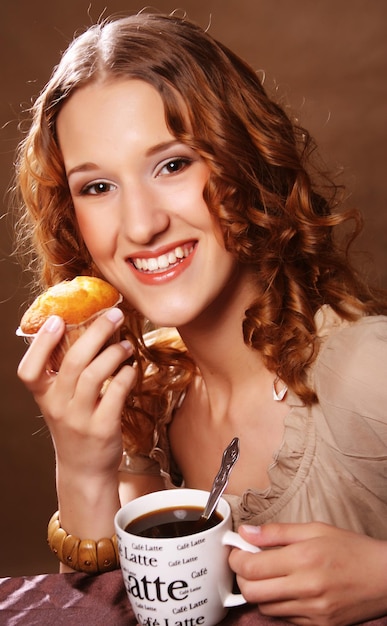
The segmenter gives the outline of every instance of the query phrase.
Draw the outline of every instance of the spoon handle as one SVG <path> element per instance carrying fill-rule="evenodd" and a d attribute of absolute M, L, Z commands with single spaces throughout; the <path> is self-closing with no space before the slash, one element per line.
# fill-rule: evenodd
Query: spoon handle
<path fill-rule="evenodd" d="M 209 498 L 205 509 L 200 518 L 208 519 L 216 507 L 217 504 L 228 483 L 230 473 L 235 463 L 239 457 L 239 438 L 234 438 L 224 451 L 220 468 L 214 480 Z"/>

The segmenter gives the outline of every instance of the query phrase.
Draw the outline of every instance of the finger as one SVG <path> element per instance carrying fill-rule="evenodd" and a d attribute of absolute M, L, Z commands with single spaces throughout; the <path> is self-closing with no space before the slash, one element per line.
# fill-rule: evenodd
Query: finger
<path fill-rule="evenodd" d="M 100 406 L 101 413 L 103 412 L 108 415 L 116 415 L 120 423 L 121 421 L 121 415 L 124 404 L 128 395 L 132 389 L 135 383 L 137 375 L 136 371 L 132 366 L 124 365 L 111 381 L 101 401 Z"/>
<path fill-rule="evenodd" d="M 113 334 L 121 325 L 124 319 L 122 311 L 116 308 L 113 308 L 97 318 L 93 323 L 76 341 L 69 349 L 62 362 L 60 369 L 60 389 L 66 397 L 72 397 L 78 382 L 79 378 L 82 373 L 106 344 L 109 339 Z M 105 378 L 112 373 L 107 367 Z"/>
<path fill-rule="evenodd" d="M 259 607 L 260 613 L 269 617 L 278 618 L 299 626 L 317 626 L 318 621 L 312 611 L 313 618 L 306 613 L 305 607 L 300 607 L 298 602 L 292 601 L 260 603 Z"/>
<path fill-rule="evenodd" d="M 305 605 L 315 603 L 324 596 L 324 591 L 326 587 L 324 580 L 319 574 L 310 572 L 304 573 L 297 570 L 297 565 L 293 565 L 293 569 L 282 575 L 273 574 L 272 576 L 268 576 L 269 568 L 265 569 L 267 565 L 260 560 L 260 566 L 258 570 L 250 569 L 247 573 L 248 577 L 238 574 L 237 578 L 240 590 L 248 602 L 265 603 L 292 601 L 296 601 Z M 272 572 L 276 572 L 276 565 L 273 560 Z M 297 607 L 296 612 L 300 610 L 300 606 Z"/>
<path fill-rule="evenodd" d="M 46 374 L 47 363 L 53 350 L 62 337 L 65 329 L 64 321 L 60 317 L 55 315 L 48 318 L 37 334 L 21 361 L 18 368 L 17 373 L 19 377 L 31 392 L 36 393 L 50 382 L 50 378 Z"/>
<path fill-rule="evenodd" d="M 259 553 L 253 554 L 234 548 L 229 555 L 230 566 L 234 572 L 242 577 L 247 581 L 260 581 L 274 579 L 292 578 L 293 583 L 296 579 L 295 574 L 301 570 L 309 566 L 310 562 L 314 563 L 316 550 L 321 539 L 314 539 L 312 540 L 292 543 L 282 546 L 269 547 L 265 546 Z M 290 597 L 294 596 L 290 586 Z M 308 579 L 305 584 L 308 585 Z"/>
<path fill-rule="evenodd" d="M 238 530 L 242 537 L 254 545 L 261 547 L 266 547 L 283 546 L 321 536 L 330 534 L 331 530 L 330 526 L 321 522 L 299 524 L 293 523 L 271 523 L 261 526 L 245 525 L 241 525 Z"/>
<path fill-rule="evenodd" d="M 100 399 L 101 389 L 106 380 L 116 371 L 120 364 L 127 360 L 133 353 L 133 348 L 130 342 L 126 341 L 111 345 L 93 360 L 80 375 L 76 387 L 74 391 L 77 395 L 77 402 L 80 409 L 93 405 Z M 113 387 L 117 387 L 117 393 L 120 389 L 121 378 L 126 381 L 129 377 L 129 372 L 123 377 L 118 376 L 120 372 L 118 372 L 109 384 L 109 385 L 104 395 L 105 397 L 114 380 L 118 377 L 117 383 Z M 130 378 L 134 385 L 135 376 L 133 368 L 128 369 L 133 372 Z M 108 393 L 111 395 L 112 391 Z"/>
<path fill-rule="evenodd" d="M 275 579 L 287 576 L 294 566 L 292 559 L 292 555 L 288 556 L 284 551 L 284 547 L 280 549 L 264 550 L 256 554 L 249 553 L 245 551 L 237 549 L 233 549 L 229 556 L 229 563 L 232 570 L 246 581 L 261 581 L 271 579 Z"/>
<path fill-rule="evenodd" d="M 297 595 L 294 589 L 290 589 L 288 577 L 282 577 L 264 580 L 247 580 L 240 576 L 237 576 L 237 580 L 239 588 L 246 601 L 250 603 L 256 603 L 260 605 L 276 604 L 287 602 L 292 602 L 297 600 Z"/>
<path fill-rule="evenodd" d="M 261 602 L 259 606 L 260 612 L 264 615 L 284 619 L 294 624 L 313 626 L 332 624 L 352 624 L 353 620 L 348 621 L 341 613 L 338 602 L 331 606 L 329 600 L 323 598 L 297 599 L 274 602 Z"/>

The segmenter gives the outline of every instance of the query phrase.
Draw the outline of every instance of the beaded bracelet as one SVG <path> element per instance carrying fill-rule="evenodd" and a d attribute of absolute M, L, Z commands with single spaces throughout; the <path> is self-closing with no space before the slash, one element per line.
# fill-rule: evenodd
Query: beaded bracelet
<path fill-rule="evenodd" d="M 82 540 L 68 533 L 61 527 L 59 519 L 59 510 L 53 514 L 49 522 L 47 540 L 50 548 L 60 561 L 75 570 L 91 574 L 103 573 L 120 568 L 116 534 L 111 539 L 105 538 L 96 541 L 89 539 Z"/>

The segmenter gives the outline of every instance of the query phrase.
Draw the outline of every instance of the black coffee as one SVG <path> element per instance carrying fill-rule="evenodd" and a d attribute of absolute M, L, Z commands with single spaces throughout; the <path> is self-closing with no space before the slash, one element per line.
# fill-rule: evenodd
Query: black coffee
<path fill-rule="evenodd" d="M 132 521 L 126 526 L 125 530 L 130 533 L 139 536 L 151 538 L 164 538 L 181 537 L 194 534 L 208 529 L 213 527 L 222 521 L 222 516 L 216 511 L 212 514 L 208 520 L 201 520 L 200 516 L 203 511 L 203 507 L 191 506 L 193 507 L 183 507 L 177 509 L 173 507 L 162 509 L 145 514 Z"/>

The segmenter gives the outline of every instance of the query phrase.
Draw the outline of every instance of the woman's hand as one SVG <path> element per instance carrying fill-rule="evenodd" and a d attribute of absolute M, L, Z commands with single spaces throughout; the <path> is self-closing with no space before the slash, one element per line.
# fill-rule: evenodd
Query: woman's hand
<path fill-rule="evenodd" d="M 258 603 L 260 611 L 265 615 L 282 618 L 299 625 L 328 626 L 342 626 L 369 620 L 387 613 L 387 542 L 382 541 L 321 523 L 303 524 L 268 524 L 261 527 L 241 526 L 239 532 L 244 539 L 264 550 L 254 555 L 241 550 L 233 549 L 230 555 L 230 565 L 236 573 L 241 592 L 248 602 Z"/>
<path fill-rule="evenodd" d="M 113 378 L 101 398 L 102 385 L 132 353 L 132 346 L 127 342 L 113 344 L 100 352 L 107 340 L 122 323 L 123 315 L 119 309 L 111 309 L 96 320 L 68 351 L 57 374 L 48 372 L 46 368 L 52 351 L 64 333 L 64 321 L 57 317 L 51 317 L 41 329 L 20 364 L 18 372 L 20 378 L 31 392 L 40 408 L 51 433 L 55 448 L 57 465 L 57 486 L 62 526 L 68 531 L 81 537 L 98 538 L 112 534 L 112 522 L 114 511 L 119 507 L 117 473 L 122 453 L 121 414 L 125 399 L 135 383 L 135 370 L 125 364 Z M 101 513 L 102 501 L 105 514 Z"/>

